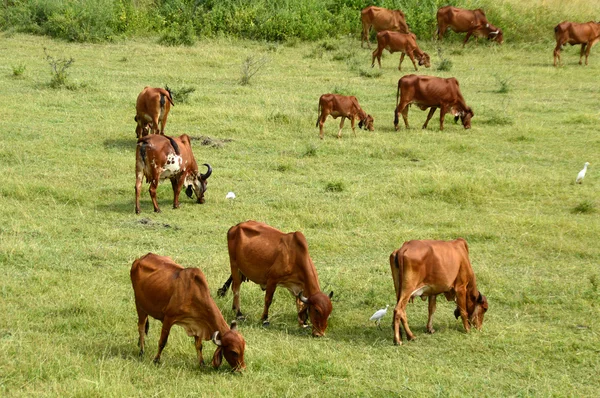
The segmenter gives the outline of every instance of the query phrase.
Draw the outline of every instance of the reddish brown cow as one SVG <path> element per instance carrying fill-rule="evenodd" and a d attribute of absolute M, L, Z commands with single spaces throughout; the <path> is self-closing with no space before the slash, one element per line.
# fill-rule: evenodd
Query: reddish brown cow
<path fill-rule="evenodd" d="M 167 342 L 171 327 L 175 325 L 181 325 L 189 336 L 194 336 L 198 360 L 200 365 L 204 364 L 202 353 L 202 341 L 211 339 L 217 346 L 213 356 L 212 365 L 217 369 L 221 364 L 223 356 L 234 369 L 241 370 L 246 366 L 244 361 L 245 341 L 237 329 L 235 320 L 229 327 L 211 296 L 206 278 L 199 268 L 185 268 L 175 263 L 171 258 L 149 253 L 133 262 L 130 273 L 138 316 L 138 323 L 140 358 L 144 353 L 144 340 L 149 328 L 149 316 L 161 321 L 162 327 L 158 350 L 153 362 L 158 363 L 162 352 Z"/>
<path fill-rule="evenodd" d="M 419 295 L 422 299 L 429 298 L 427 332 L 434 333 L 432 321 L 436 305 L 436 296 L 443 293 L 448 301 L 456 300 L 457 308 L 454 313 L 456 318 L 461 317 L 465 330 L 469 333 L 471 324 L 480 330 L 482 326 L 484 315 L 488 308 L 487 298 L 478 291 L 475 276 L 468 255 L 468 246 L 464 239 L 460 238 L 452 241 L 416 240 L 405 242 L 400 249 L 394 251 L 390 256 L 389 260 L 397 298 L 397 304 L 394 310 L 393 327 L 395 344 L 402 344 L 402 336 L 400 328 L 401 321 L 409 341 L 415 338 L 409 328 L 405 309 L 408 302 Z"/>
<path fill-rule="evenodd" d="M 138 139 L 148 134 L 150 129 L 155 134 L 164 134 L 165 125 L 167 121 L 167 117 L 170 110 L 170 106 L 174 104 L 172 98 L 171 91 L 167 86 L 165 89 L 146 86 L 137 98 L 136 105 L 136 115 L 134 119 L 137 123 L 136 130 L 136 135 Z M 161 126 L 159 131 L 159 121 Z"/>
<path fill-rule="evenodd" d="M 475 115 L 471 108 L 467 106 L 460 90 L 458 81 L 454 78 L 442 78 L 430 76 L 420 76 L 412 74 L 403 76 L 398 82 L 397 100 L 396 105 L 394 122 L 395 130 L 399 129 L 398 123 L 399 119 L 398 114 L 402 113 L 405 125 L 407 129 L 409 128 L 407 116 L 408 114 L 408 106 L 413 103 L 417 105 L 422 111 L 431 108 L 423 127 L 425 129 L 429 121 L 438 107 L 440 108 L 440 130 L 443 130 L 444 119 L 447 112 L 451 112 L 455 117 L 455 123 L 460 118 L 465 129 L 471 128 L 471 118 Z"/>
<path fill-rule="evenodd" d="M 312 324 L 312 336 L 319 337 L 325 334 L 328 319 L 332 310 L 331 299 L 333 292 L 327 295 L 321 291 L 316 270 L 308 251 L 307 242 L 302 232 L 284 233 L 266 224 L 248 220 L 229 229 L 227 237 L 231 271 L 231 275 L 217 294 L 224 296 L 233 280 L 232 290 L 234 295 L 232 307 L 238 318 L 244 318 L 240 308 L 240 288 L 242 281 L 249 280 L 260 285 L 266 291 L 264 309 L 261 319 L 264 325 L 268 325 L 268 312 L 276 287 L 281 286 L 287 288 L 296 298 L 298 321 L 301 326 L 306 326 L 308 316 Z"/>
<path fill-rule="evenodd" d="M 364 42 L 366 41 L 370 49 L 369 34 L 371 25 L 376 32 L 378 32 L 385 30 L 401 32 L 402 33 L 409 33 L 409 29 L 406 21 L 405 14 L 400 10 L 391 10 L 375 6 L 370 6 L 365 8 L 361 11 L 362 33 L 361 47 L 364 47 Z"/>
<path fill-rule="evenodd" d="M 482 9 L 470 10 L 462 9 L 450 6 L 446 6 L 439 9 L 437 13 L 437 17 L 438 27 L 437 32 L 438 38 L 440 41 L 448 28 L 458 33 L 468 32 L 462 45 L 464 46 L 473 33 L 477 37 L 484 37 L 489 40 L 493 40 L 500 44 L 503 42 L 503 34 L 501 29 L 495 27 L 489 23 Z"/>
<path fill-rule="evenodd" d="M 172 137 L 161 135 L 149 135 L 138 140 L 136 154 L 135 213 L 140 214 L 140 195 L 143 176 L 150 185 L 149 191 L 155 212 L 160 212 L 156 197 L 156 191 L 160 181 L 169 178 L 171 182 L 174 193 L 173 209 L 179 208 L 179 195 L 183 186 L 186 186 L 186 195 L 191 199 L 193 191 L 197 198 L 197 203 L 204 203 L 204 194 L 206 190 L 207 180 L 213 171 L 209 164 L 204 164 L 208 169 L 206 174 L 199 173 L 197 164 L 193 154 L 189 136 L 184 134 L 179 137 Z"/>
<path fill-rule="evenodd" d="M 430 67 L 430 56 L 419 48 L 416 42 L 416 36 L 412 33 L 407 34 L 389 31 L 382 31 L 377 34 L 377 39 L 378 47 L 372 54 L 372 68 L 375 64 L 375 60 L 376 58 L 381 69 L 381 56 L 385 48 L 391 53 L 398 52 L 402 52 L 398 68 L 401 71 L 401 65 L 405 56 L 408 55 L 414 66 L 415 70 L 418 70 L 415 60 L 415 55 L 418 60 L 419 65 L 423 65 L 428 68 Z"/>
<path fill-rule="evenodd" d="M 581 44 L 580 58 L 579 63 L 581 66 L 583 56 L 585 51 L 585 65 L 588 65 L 588 59 L 591 48 L 600 40 L 600 22 L 596 22 L 592 21 L 582 24 L 565 21 L 557 25 L 554 29 L 556 41 L 556 46 L 554 50 L 554 66 L 557 66 L 557 59 L 559 64 L 561 65 L 560 54 L 562 46 L 568 43 L 569 45 Z"/>
<path fill-rule="evenodd" d="M 320 129 L 320 139 L 324 138 L 323 126 L 327 117 L 330 115 L 335 119 L 341 116 L 341 120 L 338 133 L 338 138 L 341 138 L 341 133 L 346 117 L 351 121 L 351 125 L 354 135 L 356 135 L 355 128 L 355 119 L 359 119 L 359 128 L 364 128 L 365 130 L 374 131 L 373 121 L 373 117 L 365 112 L 360 106 L 355 96 L 346 96 L 335 94 L 324 94 L 319 98 L 318 113 L 318 118 L 316 124 Z"/>

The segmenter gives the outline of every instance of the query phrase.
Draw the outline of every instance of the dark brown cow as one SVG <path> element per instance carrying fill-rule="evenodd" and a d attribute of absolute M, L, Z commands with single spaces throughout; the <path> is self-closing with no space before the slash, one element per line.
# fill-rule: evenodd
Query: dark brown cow
<path fill-rule="evenodd" d="M 407 116 L 408 114 L 408 106 L 413 103 L 417 105 L 422 111 L 431 108 L 423 127 L 426 128 L 429 121 L 437 108 L 440 108 L 440 130 L 443 130 L 444 119 L 447 112 L 451 112 L 455 117 L 455 123 L 460 118 L 465 129 L 471 128 L 471 118 L 475 115 L 471 108 L 467 106 L 460 90 L 458 81 L 454 78 L 442 78 L 430 76 L 420 76 L 412 74 L 403 76 L 398 82 L 397 100 L 395 112 L 394 125 L 396 130 L 400 129 L 398 125 L 399 119 L 398 114 L 402 113 L 405 125 L 407 129 L 409 128 Z"/>
<path fill-rule="evenodd" d="M 234 295 L 232 307 L 238 318 L 244 318 L 240 308 L 240 288 L 242 281 L 249 280 L 260 285 L 262 289 L 266 290 L 264 310 L 261 318 L 264 325 L 268 325 L 268 312 L 276 287 L 281 286 L 287 288 L 296 298 L 299 325 L 306 326 L 308 316 L 312 324 L 312 336 L 319 337 L 325 334 L 328 319 L 332 310 L 331 298 L 334 292 L 327 295 L 321 291 L 316 270 L 308 251 L 307 242 L 302 232 L 284 233 L 266 224 L 248 220 L 229 229 L 227 236 L 231 271 L 231 275 L 217 294 L 224 296 L 233 280 L 232 290 Z"/>
<path fill-rule="evenodd" d="M 164 134 L 165 125 L 167 121 L 167 117 L 170 110 L 170 106 L 174 104 L 172 98 L 171 91 L 167 86 L 165 89 L 146 86 L 137 98 L 136 105 L 136 115 L 134 119 L 137 123 L 136 130 L 136 135 L 138 139 L 148 134 L 150 130 L 155 134 Z M 159 121 L 161 126 L 159 131 Z"/>
<path fill-rule="evenodd" d="M 329 114 L 335 119 L 341 116 L 341 120 L 338 133 L 338 138 L 341 138 L 341 133 L 346 117 L 351 121 L 351 125 L 354 135 L 356 135 L 355 128 L 355 119 L 359 119 L 359 128 L 364 128 L 365 130 L 374 131 L 373 121 L 373 117 L 365 112 L 360 106 L 355 96 L 346 96 L 335 94 L 324 94 L 319 97 L 318 114 L 318 118 L 316 124 L 320 129 L 320 139 L 324 138 L 323 126 Z"/>
<path fill-rule="evenodd" d="M 234 369 L 241 370 L 246 366 L 244 361 L 245 341 L 237 329 L 235 320 L 229 327 L 220 311 L 211 297 L 206 279 L 201 270 L 197 268 L 185 268 L 175 263 L 171 258 L 149 253 L 133 262 L 130 273 L 138 316 L 138 323 L 140 358 L 144 352 L 144 340 L 149 328 L 149 316 L 161 321 L 162 327 L 158 350 L 153 362 L 158 363 L 162 352 L 167 342 L 171 327 L 175 325 L 181 325 L 189 336 L 194 336 L 199 365 L 203 366 L 202 342 L 211 339 L 218 346 L 214 353 L 212 364 L 217 369 L 221 364 L 223 356 Z"/>
<path fill-rule="evenodd" d="M 418 70 L 415 60 L 415 55 L 418 60 L 419 65 L 423 65 L 428 68 L 430 67 L 430 56 L 419 48 L 416 42 L 416 36 L 412 33 L 405 34 L 391 31 L 382 31 L 377 34 L 377 39 L 378 47 L 372 54 L 372 68 L 375 64 L 375 60 L 376 58 L 381 69 L 381 56 L 385 48 L 391 53 L 398 52 L 402 52 L 399 63 L 398 70 L 401 70 L 401 65 L 404 59 L 405 55 L 408 55 L 414 66 L 415 70 Z"/>
<path fill-rule="evenodd" d="M 362 33 L 361 47 L 364 47 L 364 42 L 366 41 L 370 49 L 369 33 L 371 25 L 376 32 L 378 32 L 385 30 L 401 32 L 402 33 L 409 33 L 409 29 L 406 21 L 405 14 L 400 10 L 391 10 L 375 6 L 370 6 L 365 8 L 361 11 Z"/>
<path fill-rule="evenodd" d="M 138 140 L 136 154 L 135 213 L 140 214 L 140 195 L 143 176 L 150 185 L 149 191 L 155 212 L 160 212 L 156 197 L 156 190 L 160 181 L 169 178 L 171 182 L 174 193 L 173 208 L 179 208 L 179 195 L 183 186 L 186 186 L 186 195 L 191 199 L 193 191 L 197 198 L 197 203 L 204 203 L 204 194 L 206 190 L 207 180 L 213 171 L 209 164 L 204 164 L 208 169 L 206 174 L 199 173 L 197 164 L 193 154 L 189 136 L 184 134 L 179 137 L 172 137 L 161 135 L 149 135 Z"/>
<path fill-rule="evenodd" d="M 450 6 L 446 6 L 439 9 L 437 13 L 437 17 L 438 27 L 437 32 L 438 38 L 440 41 L 448 28 L 458 33 L 468 32 L 462 45 L 464 46 L 473 33 L 477 37 L 484 37 L 489 40 L 493 40 L 500 44 L 503 42 L 503 34 L 501 29 L 495 27 L 489 23 L 482 9 L 470 10 L 462 9 Z"/>
<path fill-rule="evenodd" d="M 592 21 L 582 24 L 565 21 L 557 25 L 554 29 L 556 42 L 556 46 L 554 50 L 554 66 L 557 66 L 557 59 L 559 64 L 561 64 L 560 54 L 562 46 L 568 43 L 571 45 L 581 44 L 580 58 L 579 63 L 581 66 L 583 56 L 585 52 L 585 65 L 588 65 L 588 59 L 591 48 L 600 40 L 600 22 L 596 22 Z"/>
<path fill-rule="evenodd" d="M 468 255 L 468 246 L 464 239 L 460 238 L 452 241 L 416 240 L 405 242 L 400 249 L 394 251 L 390 256 L 389 260 L 397 298 L 397 304 L 394 310 L 393 327 L 395 344 L 402 344 L 402 336 L 400 328 L 401 321 L 409 341 L 415 338 L 409 328 L 405 309 L 408 302 L 419 295 L 422 299 L 429 298 L 427 332 L 434 333 L 432 321 L 436 305 L 436 296 L 443 293 L 448 301 L 456 301 L 457 307 L 454 313 L 456 318 L 461 317 L 465 330 L 469 333 L 471 324 L 480 330 L 482 326 L 484 315 L 488 308 L 487 298 L 477 290 L 476 279 Z"/>

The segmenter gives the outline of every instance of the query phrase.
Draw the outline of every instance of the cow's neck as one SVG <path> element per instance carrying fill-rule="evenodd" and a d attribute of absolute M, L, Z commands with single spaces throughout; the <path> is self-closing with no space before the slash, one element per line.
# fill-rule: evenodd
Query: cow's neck
<path fill-rule="evenodd" d="M 309 297 L 321 291 L 320 289 L 317 272 L 311 260 L 303 269 L 304 275 L 304 289 L 303 296 Z"/>

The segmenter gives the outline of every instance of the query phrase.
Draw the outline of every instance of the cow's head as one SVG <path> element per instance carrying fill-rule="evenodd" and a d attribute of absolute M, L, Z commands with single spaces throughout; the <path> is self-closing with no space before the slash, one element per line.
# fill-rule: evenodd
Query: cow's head
<path fill-rule="evenodd" d="M 497 42 L 498 44 L 502 44 L 503 42 L 503 34 L 501 29 L 497 28 L 492 25 L 489 25 L 490 32 L 488 34 L 488 40 L 492 40 Z"/>
<path fill-rule="evenodd" d="M 212 167 L 208 164 L 204 164 L 207 168 L 207 172 L 204 174 L 199 173 L 195 175 L 191 174 L 190 179 L 186 179 L 186 183 L 187 185 L 185 193 L 191 199 L 194 192 L 197 198 L 197 203 L 204 203 L 204 194 L 207 188 L 207 180 L 212 173 Z"/>
<path fill-rule="evenodd" d="M 332 310 L 331 298 L 333 295 L 333 291 L 328 295 L 322 292 L 315 293 L 308 298 L 304 297 L 301 291 L 297 297 L 306 307 L 303 311 L 308 311 L 308 315 L 312 324 L 312 335 L 315 337 L 320 337 L 324 336 L 328 320 Z"/>
<path fill-rule="evenodd" d="M 427 68 L 428 68 L 431 66 L 430 61 L 430 56 L 426 53 L 424 51 L 419 59 L 419 62 L 418 62 L 420 66 L 424 66 L 423 65 Z"/>
<path fill-rule="evenodd" d="M 478 291 L 477 294 L 477 298 L 467 299 L 467 310 L 469 323 L 477 329 L 481 331 L 484 318 L 484 316 L 488 309 L 488 303 L 487 298 Z M 456 319 L 460 318 L 460 311 L 458 307 L 457 307 L 454 312 Z"/>
<path fill-rule="evenodd" d="M 466 109 L 458 111 L 456 111 L 454 121 L 456 123 L 460 117 L 460 119 L 465 129 L 470 129 L 471 127 L 471 119 L 474 115 L 474 113 L 470 107 L 466 107 Z"/>
<path fill-rule="evenodd" d="M 360 120 L 358 126 L 360 127 L 359 128 L 371 131 L 374 131 L 373 121 L 374 121 L 373 117 L 371 115 L 367 114 L 364 119 Z"/>
<path fill-rule="evenodd" d="M 236 321 L 233 321 L 228 331 L 222 334 L 218 330 L 213 334 L 212 341 L 218 346 L 213 356 L 212 365 L 213 367 L 217 368 L 221 365 L 223 356 L 233 369 L 237 371 L 245 370 L 246 366 L 244 359 L 245 341 L 241 334 L 237 330 L 237 325 Z"/>

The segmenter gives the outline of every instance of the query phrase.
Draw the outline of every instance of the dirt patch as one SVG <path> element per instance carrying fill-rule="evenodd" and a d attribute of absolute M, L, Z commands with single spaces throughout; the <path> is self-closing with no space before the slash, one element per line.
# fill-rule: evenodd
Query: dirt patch
<path fill-rule="evenodd" d="M 223 139 L 213 138 L 206 136 L 199 136 L 197 137 L 191 137 L 192 142 L 193 141 L 199 141 L 201 145 L 205 146 L 209 146 L 215 148 L 222 148 L 225 144 L 233 141 L 233 139 L 229 139 L 227 138 Z"/>
<path fill-rule="evenodd" d="M 169 224 L 164 223 L 156 222 L 148 218 L 142 218 L 137 221 L 138 225 L 139 224 L 150 227 L 169 228 L 171 228 L 175 230 L 181 229 L 177 226 Z"/>

